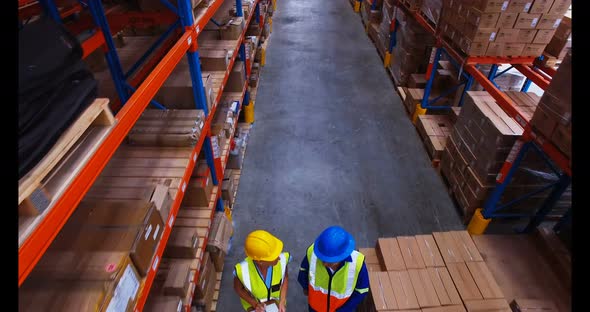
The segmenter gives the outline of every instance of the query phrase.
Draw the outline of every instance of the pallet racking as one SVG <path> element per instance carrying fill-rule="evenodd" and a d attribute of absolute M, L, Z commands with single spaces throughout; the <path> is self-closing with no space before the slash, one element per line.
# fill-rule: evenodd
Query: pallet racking
<path fill-rule="evenodd" d="M 139 292 L 139 298 L 133 311 L 141 311 L 146 301 L 185 191 L 200 152 L 204 151 L 214 186 L 210 206 L 212 221 L 215 211 L 224 211 L 224 206 L 221 197 L 221 179 L 229 154 L 228 150 L 217 164 L 213 154 L 210 132 L 210 125 L 221 100 L 226 83 L 237 57 L 246 65 L 246 81 L 241 93 L 227 96 L 239 101 L 233 131 L 237 128 L 239 112 L 244 106 L 251 105 L 248 81 L 253 60 L 246 57 L 244 41 L 249 24 L 254 19 L 262 28 L 266 20 L 260 13 L 259 5 L 263 0 L 252 0 L 249 14 L 220 84 L 213 86 L 217 98 L 208 112 L 199 59 L 198 36 L 225 0 L 211 0 L 205 8 L 193 10 L 190 0 L 177 1 L 177 7 L 166 0 L 160 0 L 169 10 L 161 12 L 141 12 L 123 8 L 119 5 L 108 5 L 98 0 L 80 1 L 74 5 L 60 6 L 51 0 L 32 1 L 28 0 L 19 0 L 19 16 L 21 21 L 42 13 L 60 22 L 75 14 L 77 21 L 66 25 L 69 30 L 85 39 L 81 40 L 84 59 L 97 49 L 102 49 L 118 96 L 111 107 L 116 112 L 114 125 L 104 140 L 89 157 L 77 175 L 60 196 L 51 206 L 38 224 L 22 241 L 19 247 L 19 287 L 29 274 L 117 150 L 131 129 L 149 104 L 161 109 L 166 108 L 152 99 L 185 55 L 188 61 L 196 109 L 202 109 L 206 117 L 199 139 L 190 152 L 170 211 L 162 237 L 152 261 L 152 265 Z M 117 33 L 127 26 L 142 28 L 163 25 L 170 25 L 160 37 L 127 72 L 123 72 L 112 34 Z M 235 0 L 237 17 L 244 16 L 241 0 Z M 207 237 L 202 242 L 202 251 L 207 244 Z M 190 311 L 190 304 L 184 307 Z M 196 273 L 195 282 L 200 277 Z"/>

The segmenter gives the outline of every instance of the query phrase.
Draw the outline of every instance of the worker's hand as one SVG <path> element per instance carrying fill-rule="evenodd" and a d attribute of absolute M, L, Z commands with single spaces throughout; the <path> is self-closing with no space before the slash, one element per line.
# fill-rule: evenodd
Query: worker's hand
<path fill-rule="evenodd" d="M 255 312 L 265 312 L 265 307 L 264 303 L 258 303 L 255 307 Z"/>
<path fill-rule="evenodd" d="M 280 303 L 279 306 L 279 312 L 286 312 L 286 307 L 284 303 Z"/>
<path fill-rule="evenodd" d="M 305 296 L 308 296 L 308 290 L 307 289 L 303 289 L 303 292 Z"/>

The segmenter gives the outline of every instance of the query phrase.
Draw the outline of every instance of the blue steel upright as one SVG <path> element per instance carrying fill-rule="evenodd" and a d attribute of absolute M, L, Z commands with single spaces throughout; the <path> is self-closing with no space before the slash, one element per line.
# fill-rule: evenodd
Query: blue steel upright
<path fill-rule="evenodd" d="M 57 22 L 61 24 L 62 22 L 61 17 L 53 0 L 40 0 L 39 2 L 42 7 L 45 14 Z"/>
<path fill-rule="evenodd" d="M 258 24 L 260 24 L 260 10 L 259 3 L 257 3 L 255 8 L 255 12 L 256 22 Z"/>
<path fill-rule="evenodd" d="M 421 103 L 422 109 L 426 109 L 430 108 L 428 104 L 429 99 L 433 84 L 433 82 L 437 69 L 436 69 L 441 56 L 441 52 L 442 48 L 438 47 L 436 48 L 435 57 L 433 63 L 433 67 L 428 80 L 424 91 L 424 95 Z"/>
<path fill-rule="evenodd" d="M 236 0 L 236 16 L 239 17 L 243 17 L 243 12 L 242 1 L 240 0 Z"/>
<path fill-rule="evenodd" d="M 121 103 L 123 105 L 128 101 L 128 94 L 125 90 L 125 80 L 123 72 L 112 36 L 102 5 L 100 0 L 89 0 L 88 3 L 91 13 L 95 23 L 102 31 L 108 50 L 105 55 L 115 87 Z"/>
<path fill-rule="evenodd" d="M 192 84 L 193 95 L 196 103 L 196 109 L 203 109 L 206 117 L 208 117 L 209 112 L 207 107 L 207 103 L 203 84 L 198 52 L 194 51 L 195 52 L 189 50 L 186 55 L 188 61 Z M 192 14 L 191 5 L 189 0 L 178 0 L 181 23 L 185 27 L 192 27 L 194 23 Z M 214 185 L 218 185 L 218 181 L 214 163 L 214 160 L 210 136 L 206 135 L 203 146 L 205 152 L 207 163 L 211 171 L 212 181 Z"/>

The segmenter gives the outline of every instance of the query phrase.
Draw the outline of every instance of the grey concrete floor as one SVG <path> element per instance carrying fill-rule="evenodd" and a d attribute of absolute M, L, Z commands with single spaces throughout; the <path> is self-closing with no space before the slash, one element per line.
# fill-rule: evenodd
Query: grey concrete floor
<path fill-rule="evenodd" d="M 373 247 L 378 237 L 421 234 L 437 231 L 463 229 L 459 216 L 440 178 L 432 167 L 422 143 L 409 119 L 373 45 L 365 33 L 359 16 L 355 14 L 347 0 L 278 0 L 278 9 L 273 18 L 273 29 L 265 66 L 262 70 L 256 105 L 256 120 L 251 131 L 234 212 L 235 229 L 230 252 L 226 259 L 217 312 L 241 311 L 239 300 L 232 287 L 232 266 L 244 258 L 243 243 L 248 233 L 256 229 L 265 229 L 282 239 L 286 250 L 293 254 L 293 261 L 289 266 L 288 306 L 290 311 L 307 311 L 307 302 L 296 280 L 300 262 L 306 249 L 323 229 L 331 225 L 341 225 L 353 234 L 359 247 Z"/>

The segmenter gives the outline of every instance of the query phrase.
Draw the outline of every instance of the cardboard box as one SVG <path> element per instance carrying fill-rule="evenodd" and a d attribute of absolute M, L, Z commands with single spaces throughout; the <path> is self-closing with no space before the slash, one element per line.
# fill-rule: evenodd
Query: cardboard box
<path fill-rule="evenodd" d="M 231 72 L 229 76 L 224 90 L 227 92 L 237 92 L 241 93 L 244 87 L 246 80 L 245 67 L 243 61 L 235 61 L 234 65 Z"/>
<path fill-rule="evenodd" d="M 518 17 L 514 26 L 514 28 L 519 29 L 533 29 L 537 28 L 537 26 L 541 18 L 541 14 L 540 14 L 519 13 Z"/>
<path fill-rule="evenodd" d="M 443 306 L 439 307 L 425 308 L 421 309 L 422 312 L 464 312 L 466 311 L 463 305 L 454 305 L 452 306 Z"/>
<path fill-rule="evenodd" d="M 538 56 L 542 55 L 546 45 L 544 44 L 534 44 L 530 43 L 532 44 L 526 44 L 524 47 L 521 55 L 526 56 Z"/>
<path fill-rule="evenodd" d="M 505 299 L 487 299 L 485 300 L 474 300 L 465 302 L 465 306 L 468 312 L 482 312 L 493 311 L 508 312 L 512 312 L 508 304 Z"/>
<path fill-rule="evenodd" d="M 563 152 L 566 156 L 571 157 L 571 144 L 572 138 L 571 129 L 571 125 L 565 126 L 558 124 L 551 136 L 551 140 L 558 149 Z"/>
<path fill-rule="evenodd" d="M 571 4 L 571 0 L 555 0 L 548 13 L 549 14 L 564 15 L 568 10 Z"/>
<path fill-rule="evenodd" d="M 201 71 L 226 71 L 229 64 L 229 54 L 227 50 L 221 50 L 199 49 L 199 57 L 201 64 Z"/>
<path fill-rule="evenodd" d="M 475 26 L 475 28 L 493 28 L 497 27 L 497 24 L 501 14 L 499 13 L 495 13 L 483 12 L 478 10 L 474 8 L 470 8 L 467 12 L 466 10 L 465 21 L 471 25 L 471 27 Z"/>
<path fill-rule="evenodd" d="M 194 109 L 196 101 L 193 96 L 192 81 L 188 64 L 188 61 L 183 60 L 178 63 L 178 64 L 159 90 L 154 99 L 162 103 L 166 103 L 166 107 L 169 109 Z M 203 84 L 207 100 L 207 104 L 209 111 L 214 101 L 212 98 L 213 93 L 212 89 L 212 77 L 206 73 L 202 73 Z"/>
<path fill-rule="evenodd" d="M 525 44 L 523 43 L 506 43 L 504 47 L 503 54 L 505 56 L 519 56 L 523 55 L 524 47 L 525 49 Z"/>
<path fill-rule="evenodd" d="M 178 312 L 182 312 L 183 303 L 181 298 L 176 296 L 169 296 L 157 295 L 153 294 L 148 297 L 144 310 L 144 311 L 149 312 L 174 311 Z"/>
<path fill-rule="evenodd" d="M 504 56 L 504 51 L 505 43 L 501 43 L 491 42 L 493 43 L 489 43 L 488 47 L 485 53 L 486 56 Z"/>
<path fill-rule="evenodd" d="M 210 284 L 215 284 L 215 269 L 212 260 L 211 260 L 209 252 L 205 252 L 201 266 L 201 270 L 198 279 L 197 283 L 195 286 L 195 299 L 201 299 L 205 298 L 208 288 Z"/>
<path fill-rule="evenodd" d="M 390 278 L 388 272 L 369 272 L 370 294 L 374 307 L 378 311 L 389 311 L 400 308 L 396 300 Z"/>
<path fill-rule="evenodd" d="M 456 263 L 447 263 L 447 268 L 453 281 L 456 286 L 462 300 L 466 303 L 471 300 L 482 300 L 483 298 L 478 288 L 476 283 L 471 274 L 467 266 L 464 262 L 458 262 Z"/>
<path fill-rule="evenodd" d="M 233 17 L 228 23 L 228 24 L 220 28 L 221 40 L 237 40 L 241 35 L 243 31 L 244 25 L 244 18 L 242 17 Z"/>
<path fill-rule="evenodd" d="M 436 307 L 440 306 L 440 302 L 436 293 L 434 286 L 427 269 L 409 269 L 408 273 L 419 304 L 420 308 Z"/>
<path fill-rule="evenodd" d="M 564 16 L 553 37 L 547 46 L 545 52 L 559 59 L 563 59 L 567 51 L 571 45 L 571 31 L 572 27 L 570 17 Z"/>
<path fill-rule="evenodd" d="M 225 256 L 227 255 L 229 243 L 233 230 L 233 226 L 231 222 L 223 212 L 216 212 L 211 229 L 207 249 L 213 262 L 217 272 L 222 272 Z"/>
<path fill-rule="evenodd" d="M 429 274 L 436 293 L 441 305 L 458 305 L 462 306 L 462 301 L 458 292 L 446 267 L 431 267 L 426 269 Z"/>
<path fill-rule="evenodd" d="M 68 225 L 64 226 L 52 244 L 51 250 L 60 251 L 82 252 L 82 253 L 94 251 L 99 252 L 128 252 L 138 272 L 141 276 L 145 276 L 149 270 L 154 253 L 164 230 L 164 223 L 153 205 L 145 219 L 145 224 L 138 225 L 120 226 L 116 227 L 92 225 Z"/>
<path fill-rule="evenodd" d="M 489 270 L 485 262 L 481 261 L 475 262 L 467 262 L 466 264 L 470 272 L 476 283 L 478 288 L 484 299 L 494 299 L 505 298 L 500 288 L 494 278 L 492 273 Z"/>
<path fill-rule="evenodd" d="M 483 12 L 499 13 L 504 12 L 508 9 L 509 1 L 487 0 L 480 0 L 482 1 L 475 2 L 473 3 L 473 7 Z"/>
<path fill-rule="evenodd" d="M 168 258 L 182 258 L 189 259 L 194 258 L 196 254 L 199 247 L 199 239 L 197 233 L 197 228 L 185 227 L 173 227 L 164 252 L 164 256 Z"/>
<path fill-rule="evenodd" d="M 535 0 L 528 13 L 535 14 L 539 14 L 548 13 L 554 1 L 552 0 Z"/>
<path fill-rule="evenodd" d="M 379 238 L 376 245 L 377 255 L 382 265 L 386 271 L 394 271 L 405 270 L 406 268 L 400 248 L 398 242 L 397 238 Z"/>
<path fill-rule="evenodd" d="M 536 27 L 536 29 L 557 29 L 561 22 L 564 16 L 563 15 L 549 14 L 542 14 L 542 15 Z"/>
<path fill-rule="evenodd" d="M 381 266 L 377 252 L 375 248 L 359 248 L 359 252 L 363 254 L 365 257 L 365 262 L 370 273 L 371 272 L 380 272 L 385 270 L 381 267 Z"/>
<path fill-rule="evenodd" d="M 494 42 L 496 38 L 498 29 L 496 28 L 486 29 L 488 28 L 473 28 L 469 29 L 466 29 L 464 33 L 467 39 L 468 39 L 472 42 Z"/>
<path fill-rule="evenodd" d="M 393 291 L 394 296 L 400 310 L 419 309 L 419 306 L 415 292 L 412 285 L 410 277 L 408 271 L 392 271 L 388 273 Z"/>
<path fill-rule="evenodd" d="M 461 252 L 458 247 L 455 243 L 455 239 L 452 233 L 448 232 L 433 232 L 432 234 L 438 247 L 445 262 L 447 266 L 451 263 L 464 262 L 462 255 L 461 257 Z"/>
<path fill-rule="evenodd" d="M 411 74 L 409 79 L 408 82 L 408 88 L 415 88 L 424 89 L 426 85 L 427 81 L 425 75 L 426 74 Z"/>
<path fill-rule="evenodd" d="M 497 23 L 495 27 L 507 29 L 513 28 L 515 24 L 518 17 L 518 13 L 504 12 L 500 14 Z"/>
<path fill-rule="evenodd" d="M 208 207 L 211 199 L 211 194 L 213 187 L 213 183 L 211 180 L 210 172 L 208 172 L 207 177 L 193 177 L 189 182 L 186 188 L 185 194 L 183 200 L 183 206 L 200 207 Z"/>
<path fill-rule="evenodd" d="M 500 43 L 514 43 L 518 42 L 519 30 L 510 28 L 511 29 L 504 28 L 500 28 L 496 36 L 495 41 L 495 42 Z"/>
<path fill-rule="evenodd" d="M 538 31 L 533 29 L 520 29 L 518 34 L 517 41 L 517 42 L 524 43 L 532 43 Z"/>
<path fill-rule="evenodd" d="M 462 51 L 469 55 L 474 56 L 480 56 L 484 55 L 489 48 L 489 45 L 492 43 L 486 42 L 473 42 L 470 40 L 466 38 L 462 38 L 460 42 L 460 47 Z"/>
<path fill-rule="evenodd" d="M 510 2 L 506 10 L 506 12 L 517 13 L 529 13 L 529 11 L 533 3 L 533 0 L 510 0 Z"/>
<path fill-rule="evenodd" d="M 195 272 L 190 270 L 190 265 L 185 261 L 180 261 L 170 260 L 170 266 L 168 269 L 163 287 L 163 294 L 170 296 L 178 296 L 184 298 L 189 292 L 191 284 L 194 279 Z"/>
<path fill-rule="evenodd" d="M 556 30 L 546 30 L 540 29 L 542 30 L 538 30 L 537 35 L 536 34 L 534 41 L 531 43 L 538 44 L 547 44 L 550 42 L 554 35 Z"/>
<path fill-rule="evenodd" d="M 420 269 L 426 267 L 421 255 L 419 247 L 415 237 L 411 236 L 398 236 L 397 239 L 404 262 L 406 269 Z"/>

